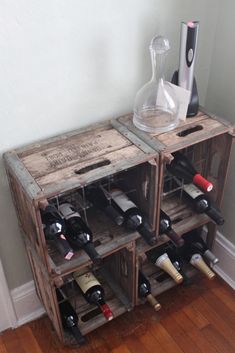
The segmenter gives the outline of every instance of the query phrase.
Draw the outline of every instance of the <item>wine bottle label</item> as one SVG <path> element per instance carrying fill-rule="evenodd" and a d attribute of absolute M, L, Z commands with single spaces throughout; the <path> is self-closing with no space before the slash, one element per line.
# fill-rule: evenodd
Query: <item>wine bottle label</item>
<path fill-rule="evenodd" d="M 198 196 L 203 195 L 205 194 L 194 185 L 192 184 L 185 184 L 183 185 L 183 189 L 192 199 L 196 199 Z"/>
<path fill-rule="evenodd" d="M 125 212 L 129 209 L 134 208 L 136 208 L 136 205 L 128 198 L 126 194 L 119 189 L 115 189 L 110 191 L 110 194 L 115 203 L 119 206 L 122 211 Z"/>
<path fill-rule="evenodd" d="M 76 211 L 74 209 L 72 205 L 68 203 L 65 203 L 59 206 L 59 210 L 63 217 L 67 220 L 73 217 L 79 217 L 80 219 L 80 214 Z"/>
<path fill-rule="evenodd" d="M 76 272 L 72 275 L 79 286 L 83 293 L 85 293 L 92 287 L 98 285 L 100 285 L 99 281 L 96 278 L 91 272 L 88 272 L 82 275 L 78 272 Z"/>

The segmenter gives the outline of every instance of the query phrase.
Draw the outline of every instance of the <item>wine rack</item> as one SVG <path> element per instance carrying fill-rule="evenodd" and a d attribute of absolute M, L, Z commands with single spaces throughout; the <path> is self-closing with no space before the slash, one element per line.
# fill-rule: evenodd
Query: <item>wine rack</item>
<path fill-rule="evenodd" d="M 9 182 L 23 237 L 34 276 L 37 292 L 60 340 L 65 344 L 74 344 L 73 338 L 62 327 L 56 293 L 56 288 L 61 287 L 77 312 L 79 328 L 84 335 L 107 322 L 99 310 L 86 302 L 74 284 L 72 272 L 90 269 L 99 279 L 105 290 L 107 301 L 116 317 L 144 301 L 138 298 L 138 269 L 142 270 L 150 280 L 153 295 L 157 295 L 176 285 L 174 281 L 146 259 L 146 253 L 153 248 L 158 248 L 170 241 L 166 234 L 159 235 L 159 216 L 161 207 L 172 218 L 174 230 L 180 235 L 204 225 L 208 226 L 208 245 L 212 245 L 216 228 L 207 215 L 196 213 L 184 199 L 182 191 L 183 180 L 176 179 L 167 172 L 166 164 L 171 162 L 174 151 L 181 151 L 192 160 L 196 168 L 215 185 L 211 194 L 212 198 L 219 207 L 221 204 L 228 167 L 229 157 L 234 134 L 232 126 L 211 114 L 201 111 L 196 117 L 188 119 L 172 131 L 158 135 L 150 135 L 136 129 L 132 122 L 132 114 L 77 130 L 8 152 L 4 156 Z M 102 266 L 94 265 L 84 250 L 77 250 L 70 261 L 65 260 L 50 241 L 45 240 L 39 205 L 45 199 L 51 204 L 58 206 L 65 201 L 71 203 L 79 212 L 92 231 L 94 246 L 103 259 Z M 104 188 L 108 193 L 113 186 L 118 185 L 139 208 L 147 221 L 149 229 L 158 239 L 155 245 L 148 245 L 138 232 L 117 225 L 102 212 L 94 207 L 87 199 L 87 189 L 91 184 Z M 190 278 L 196 272 L 189 265 L 187 273 Z"/>

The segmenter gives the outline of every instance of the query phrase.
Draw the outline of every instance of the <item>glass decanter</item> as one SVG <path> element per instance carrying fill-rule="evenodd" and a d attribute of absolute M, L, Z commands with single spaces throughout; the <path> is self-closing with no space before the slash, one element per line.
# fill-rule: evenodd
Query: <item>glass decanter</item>
<path fill-rule="evenodd" d="M 135 99 L 134 108 L 133 122 L 136 127 L 150 133 L 162 133 L 174 129 L 178 123 L 178 114 L 179 104 L 177 98 L 171 85 L 163 79 L 163 73 L 166 55 L 170 48 L 169 41 L 165 38 L 161 36 L 157 36 L 152 39 L 149 49 L 150 49 L 152 64 L 152 79 L 142 87 L 138 92 Z"/>

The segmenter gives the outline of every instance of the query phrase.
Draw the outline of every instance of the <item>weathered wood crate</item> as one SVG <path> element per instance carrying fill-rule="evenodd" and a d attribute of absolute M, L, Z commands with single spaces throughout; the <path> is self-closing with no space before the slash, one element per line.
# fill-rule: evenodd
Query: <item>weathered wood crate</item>
<path fill-rule="evenodd" d="M 127 129 L 117 122 L 115 129 L 110 122 L 106 122 L 75 131 L 6 153 L 4 157 L 15 206 L 18 214 L 19 222 L 25 238 L 29 240 L 41 260 L 46 266 L 48 271 L 53 275 L 70 273 L 79 266 L 86 266 L 91 263 L 88 257 L 82 250 L 78 251 L 71 261 L 66 261 L 45 240 L 38 204 L 40 200 L 46 199 L 52 202 L 60 203 L 61 199 L 76 200 L 76 195 L 85 194 L 87 185 L 94 183 L 104 183 L 120 182 L 125 192 L 130 192 L 130 196 L 146 216 L 152 230 L 155 230 L 156 224 L 155 214 L 157 207 L 157 195 L 159 170 L 158 161 L 158 153 Z M 94 209 L 88 210 L 86 205 L 80 204 L 81 211 L 94 233 L 95 244 L 100 254 L 105 257 L 129 242 L 139 237 L 138 233 L 116 226 L 103 214 Z"/>
<path fill-rule="evenodd" d="M 114 313 L 115 317 L 130 309 L 141 302 L 138 297 L 138 272 L 140 268 L 150 279 L 153 295 L 157 295 L 174 286 L 174 281 L 165 275 L 152 264 L 140 261 L 152 247 L 143 240 L 138 233 L 116 225 L 103 213 L 93 207 L 86 201 L 86 187 L 93 183 L 107 187 L 118 184 L 137 205 L 146 217 L 151 230 L 158 238 L 157 248 L 170 240 L 167 236 L 158 234 L 160 207 L 172 218 L 174 230 L 181 235 L 193 229 L 207 224 L 209 229 L 208 238 L 211 246 L 216 228 L 206 215 L 196 214 L 190 206 L 181 196 L 180 190 L 174 186 L 166 170 L 166 164 L 171 162 L 173 153 L 178 150 L 189 156 L 198 170 L 215 185 L 210 195 L 219 207 L 221 204 L 228 167 L 231 146 L 234 134 L 232 126 L 210 114 L 201 111 L 196 117 L 188 119 L 172 131 L 157 135 L 150 135 L 135 128 L 132 122 L 132 113 L 123 117 L 58 136 L 6 153 L 4 158 L 12 194 L 33 272 L 38 294 L 41 299 L 61 341 L 67 344 L 73 344 L 73 339 L 62 328 L 56 294 L 56 287 L 62 286 L 71 303 L 75 308 L 79 318 L 79 327 L 84 335 L 106 322 L 97 309 L 87 304 L 79 292 L 72 285 L 72 272 L 86 268 L 93 268 L 107 292 L 107 301 Z M 45 199 L 57 205 L 66 200 L 72 203 L 79 211 L 93 232 L 95 247 L 104 260 L 104 269 L 93 267 L 90 258 L 83 250 L 78 250 L 70 261 L 64 260 L 54 247 L 45 240 L 39 208 L 39 202 Z M 194 272 L 189 267 L 189 276 Z"/>
<path fill-rule="evenodd" d="M 37 293 L 45 307 L 47 313 L 60 340 L 67 345 L 74 345 L 76 343 L 72 335 L 67 331 L 63 329 L 60 316 L 59 307 L 59 303 L 56 296 L 56 288 L 60 287 L 72 306 L 75 310 L 78 316 L 78 326 L 80 330 L 84 335 L 100 326 L 108 323 L 97 306 L 88 304 L 82 295 L 71 274 L 51 278 L 39 260 L 34 248 L 33 249 L 28 241 L 27 249 L 36 284 Z M 104 289 L 106 302 L 109 306 L 113 313 L 114 319 L 125 312 L 131 310 L 135 303 L 135 285 L 136 281 L 135 274 L 135 242 L 129 242 L 128 244 L 105 258 L 103 266 L 99 268 L 94 268 L 90 266 L 85 267 L 85 271 L 92 270 Z"/>
<path fill-rule="evenodd" d="M 168 132 L 154 135 L 143 132 L 137 129 L 133 124 L 131 114 L 118 118 L 118 121 L 121 123 L 155 150 L 159 152 L 160 163 L 159 164 L 158 204 L 161 206 L 157 209 L 156 220 L 158 225 L 160 207 L 171 217 L 174 230 L 181 235 L 191 230 L 209 222 L 210 231 L 208 235 L 208 242 L 211 246 L 213 240 L 215 228 L 207 215 L 195 213 L 191 206 L 183 198 L 178 185 L 171 184 L 172 177 L 167 173 L 166 164 L 171 162 L 173 158 L 172 153 L 179 151 L 188 156 L 193 163 L 195 167 L 202 175 L 213 183 L 214 187 L 210 195 L 211 199 L 220 207 L 224 190 L 228 168 L 231 148 L 234 135 L 233 126 L 227 122 L 201 109 L 197 116 L 193 118 L 188 118 L 185 122 L 181 122 L 179 126 L 173 130 Z M 147 251 L 149 247 L 139 239 L 137 247 L 141 253 Z M 164 236 L 160 238 L 160 243 L 164 241 L 168 241 L 168 237 Z M 167 185 L 167 192 L 165 190 Z"/>

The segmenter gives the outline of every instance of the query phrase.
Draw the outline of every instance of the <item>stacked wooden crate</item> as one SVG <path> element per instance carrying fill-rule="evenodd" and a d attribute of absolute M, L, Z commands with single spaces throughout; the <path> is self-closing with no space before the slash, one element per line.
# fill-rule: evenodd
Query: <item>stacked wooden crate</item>
<path fill-rule="evenodd" d="M 179 150 L 193 158 L 196 166 L 215 186 L 211 196 L 217 205 L 221 205 L 233 135 L 233 129 L 229 124 L 201 111 L 195 118 L 188 119 L 172 131 L 158 135 L 149 135 L 138 130 L 133 126 L 131 114 L 119 118 L 65 134 L 9 152 L 4 155 L 5 163 L 13 198 L 17 212 L 21 229 L 32 268 L 38 294 L 44 305 L 46 310 L 61 341 L 67 344 L 72 341 L 62 326 L 56 294 L 56 288 L 66 283 L 72 282 L 72 273 L 86 267 L 93 268 L 107 292 L 107 301 L 116 317 L 138 304 L 138 269 L 142 266 L 151 281 L 154 296 L 176 285 L 170 278 L 158 282 L 161 271 L 147 262 L 142 264 L 143 255 L 152 247 L 144 242 L 139 233 L 113 224 L 109 218 L 86 202 L 86 187 L 94 183 L 106 186 L 121 183 L 124 190 L 147 218 L 150 229 L 157 237 L 158 241 L 153 247 L 158 247 L 169 240 L 166 235 L 158 235 L 159 213 L 160 207 L 172 217 L 174 230 L 182 234 L 206 224 L 209 226 L 208 242 L 211 246 L 216 228 L 206 215 L 195 213 L 184 200 L 178 197 L 177 190 L 163 191 L 167 176 L 165 165 L 172 160 L 172 153 Z M 66 200 L 76 205 L 94 233 L 94 245 L 104 261 L 104 270 L 92 267 L 92 262 L 83 250 L 78 250 L 70 261 L 65 261 L 45 239 L 39 207 L 39 202 L 46 199 L 57 205 Z M 83 335 L 103 324 L 105 320 L 101 314 L 85 301 L 79 292 L 74 291 L 70 296 L 79 318 L 79 327 Z"/>

